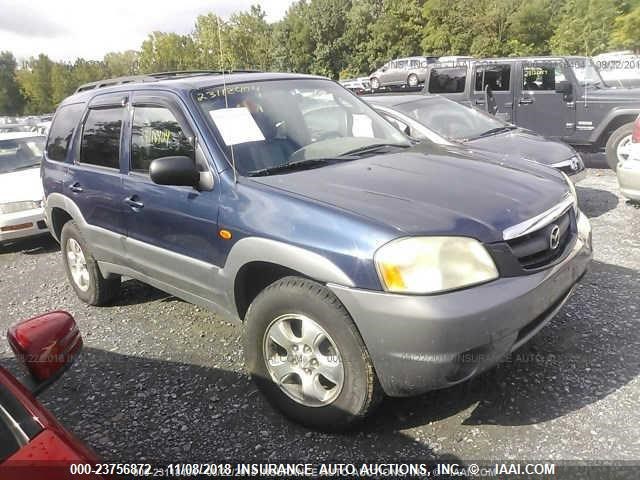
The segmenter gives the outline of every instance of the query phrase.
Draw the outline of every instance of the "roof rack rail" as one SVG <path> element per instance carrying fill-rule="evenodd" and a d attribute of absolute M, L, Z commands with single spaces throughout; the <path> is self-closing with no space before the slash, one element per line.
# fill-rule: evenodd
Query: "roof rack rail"
<path fill-rule="evenodd" d="M 250 70 L 193 70 L 171 71 L 137 75 L 125 76 L 91 82 L 80 85 L 74 93 L 82 92 L 99 88 L 130 83 L 147 82 L 153 82 L 173 78 L 186 78 L 194 76 L 207 75 L 217 75 L 237 73 L 256 73 L 260 71 L 256 70 Z"/>

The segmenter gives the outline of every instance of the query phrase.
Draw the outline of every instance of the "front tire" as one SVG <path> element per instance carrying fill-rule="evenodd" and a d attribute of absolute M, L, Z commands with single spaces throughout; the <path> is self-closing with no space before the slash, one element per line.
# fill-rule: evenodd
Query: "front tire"
<path fill-rule="evenodd" d="M 60 242 L 64 265 L 68 280 L 79 298 L 87 304 L 96 306 L 105 305 L 119 293 L 121 282 L 120 276 L 103 277 L 96 261 L 91 254 L 79 229 L 74 221 L 68 221 L 62 229 Z"/>
<path fill-rule="evenodd" d="M 413 74 L 410 74 L 407 79 L 407 86 L 411 88 L 415 88 L 418 86 L 419 82 L 417 75 Z"/>
<path fill-rule="evenodd" d="M 619 162 L 623 162 L 627 160 L 629 156 L 629 148 L 631 144 L 631 140 L 633 129 L 633 123 L 628 123 L 615 130 L 610 136 L 605 147 L 607 163 L 613 171 L 617 171 L 617 166 Z"/>
<path fill-rule="evenodd" d="M 371 88 L 374 92 L 380 89 L 380 84 L 379 80 L 375 77 L 373 78 L 371 78 L 370 83 Z"/>
<path fill-rule="evenodd" d="M 374 369 L 365 346 L 349 314 L 333 293 L 321 284 L 300 277 L 286 277 L 270 285 L 258 295 L 249 308 L 246 316 L 245 353 L 247 369 L 255 382 L 273 406 L 295 421 L 311 428 L 326 431 L 346 430 L 367 416 L 377 404 L 382 395 Z"/>

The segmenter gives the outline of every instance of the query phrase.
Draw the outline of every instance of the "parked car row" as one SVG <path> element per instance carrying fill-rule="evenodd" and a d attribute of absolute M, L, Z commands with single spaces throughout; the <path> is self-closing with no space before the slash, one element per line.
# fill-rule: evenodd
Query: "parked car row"
<path fill-rule="evenodd" d="M 79 298 L 90 305 L 105 305 L 118 295 L 122 275 L 135 278 L 218 313 L 244 327 L 246 367 L 265 396 L 290 418 L 313 428 L 333 431 L 348 428 L 368 415 L 383 396 L 407 396 L 460 383 L 493 366 L 536 334 L 560 309 L 587 268 L 593 252 L 589 220 L 580 212 L 573 183 L 566 174 L 516 152 L 508 157 L 470 133 L 466 140 L 432 127 L 445 142 L 413 140 L 360 99 L 326 78 L 294 74 L 254 73 L 209 74 L 184 72 L 122 79 L 115 85 L 83 90 L 62 102 L 55 115 L 46 145 L 42 167 L 47 225 L 61 245 L 62 261 L 70 283 Z M 492 134 L 481 129 L 493 119 L 465 110 L 472 133 L 505 136 L 504 141 L 538 142 L 538 137 L 497 124 Z M 574 151 L 556 146 L 558 158 Z"/>
<path fill-rule="evenodd" d="M 463 65 L 474 57 L 466 56 L 446 56 L 442 57 L 432 56 L 414 56 L 394 59 L 388 62 L 369 75 L 369 82 L 371 91 L 375 92 L 381 89 L 386 89 L 394 87 L 405 87 L 413 89 L 424 83 L 427 76 L 427 72 L 429 67 L 437 64 L 442 66 Z"/>
<path fill-rule="evenodd" d="M 624 196 L 633 201 L 640 202 L 640 115 L 634 123 L 628 158 L 620 161 L 617 167 L 617 174 L 621 192 Z"/>
<path fill-rule="evenodd" d="M 466 64 L 452 67 L 436 65 L 429 70 L 423 93 L 442 95 L 461 103 L 479 107 L 509 123 L 534 131 L 549 138 L 563 141 L 583 151 L 595 152 L 604 150 L 610 167 L 615 171 L 619 162 L 628 158 L 634 119 L 640 114 L 640 88 L 613 88 L 602 79 L 598 69 L 588 57 L 568 56 L 560 57 L 531 57 L 472 60 Z"/>
<path fill-rule="evenodd" d="M 417 95 L 376 95 L 364 97 L 376 110 L 410 136 L 417 139 L 431 141 L 441 145 L 461 144 L 479 153 L 485 152 L 501 156 L 507 163 L 513 158 L 532 160 L 556 168 L 568 175 L 576 183 L 585 176 L 584 164 L 580 155 L 570 146 L 558 141 L 549 140 L 532 131 L 515 126 L 479 110 L 457 103 L 442 96 L 417 94 Z"/>
<path fill-rule="evenodd" d="M 44 195 L 40 173 L 41 161 L 45 143 L 45 136 L 36 133 L 20 132 L 0 133 L 0 243 L 21 238 L 48 233 L 48 229 L 44 217 Z"/>
<path fill-rule="evenodd" d="M 358 95 L 362 95 L 371 91 L 371 84 L 369 78 L 365 77 L 360 77 L 353 79 L 348 79 L 340 81 L 340 84 L 344 87 Z"/>

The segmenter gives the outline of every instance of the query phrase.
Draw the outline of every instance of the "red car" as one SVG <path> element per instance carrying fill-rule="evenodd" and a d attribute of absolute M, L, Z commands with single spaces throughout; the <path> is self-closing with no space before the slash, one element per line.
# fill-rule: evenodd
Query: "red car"
<path fill-rule="evenodd" d="M 56 380 L 71 364 L 82 348 L 82 339 L 75 321 L 68 312 L 56 311 L 26 320 L 10 328 L 7 334 L 8 340 L 18 360 L 26 369 L 30 377 L 23 385 L 6 370 L 0 367 L 0 480 L 71 479 L 70 468 L 71 463 L 94 464 L 99 463 L 98 457 L 87 447 L 70 433 L 36 400 L 35 396 Z M 93 478 L 83 474 L 82 478 Z"/>

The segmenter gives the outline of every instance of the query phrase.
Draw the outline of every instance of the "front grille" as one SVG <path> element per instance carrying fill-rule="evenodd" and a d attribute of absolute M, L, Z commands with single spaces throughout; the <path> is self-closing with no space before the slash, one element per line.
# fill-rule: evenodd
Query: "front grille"
<path fill-rule="evenodd" d="M 570 208 L 559 217 L 549 224 L 535 231 L 520 237 L 507 241 L 509 247 L 523 269 L 530 270 L 541 268 L 553 263 L 556 259 L 560 258 L 563 254 L 575 235 L 576 227 L 575 217 L 573 209 Z M 552 244 L 551 239 L 553 230 L 557 227 L 558 229 L 557 235 L 558 241 L 556 248 L 552 248 Z"/>

